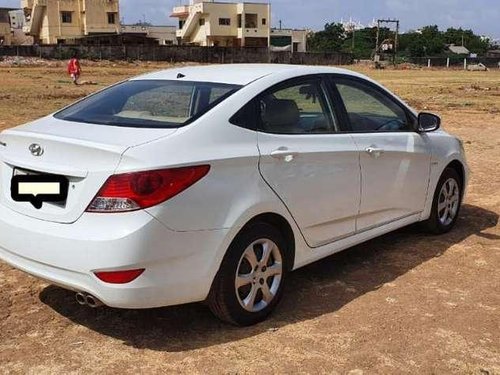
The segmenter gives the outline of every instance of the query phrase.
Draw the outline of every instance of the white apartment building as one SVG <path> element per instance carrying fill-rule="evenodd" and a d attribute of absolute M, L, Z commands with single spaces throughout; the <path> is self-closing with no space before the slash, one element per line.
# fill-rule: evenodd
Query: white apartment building
<path fill-rule="evenodd" d="M 15 10 L 9 11 L 10 24 L 12 29 L 14 30 L 18 29 L 22 29 L 24 25 L 24 13 L 21 9 L 17 9 Z"/>
<path fill-rule="evenodd" d="M 63 42 L 67 39 L 73 39 L 84 36 L 102 34 L 118 34 L 120 30 L 119 7 L 119 0 L 20 0 L 26 17 L 25 20 L 24 30 L 27 34 L 32 36 L 39 42 L 43 44 L 53 44 Z"/>
<path fill-rule="evenodd" d="M 296 52 L 307 52 L 307 40 L 308 36 L 311 32 L 310 30 L 300 29 L 290 29 L 272 28 L 270 36 L 270 47 L 275 50 L 287 51 Z"/>
<path fill-rule="evenodd" d="M 244 46 L 267 47 L 270 41 L 270 4 L 260 3 L 226 3 L 207 0 L 191 0 L 189 5 L 174 7 L 171 17 L 179 18 L 179 27 L 177 31 L 177 37 L 180 44 L 207 46 L 242 47 Z"/>

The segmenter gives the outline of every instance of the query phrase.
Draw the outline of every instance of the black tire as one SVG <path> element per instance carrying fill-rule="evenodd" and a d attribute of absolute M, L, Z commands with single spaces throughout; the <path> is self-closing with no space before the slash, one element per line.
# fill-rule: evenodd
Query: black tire
<path fill-rule="evenodd" d="M 458 218 L 462 202 L 463 192 L 462 180 L 455 169 L 451 168 L 446 168 L 440 178 L 434 193 L 433 201 L 431 213 L 429 219 L 422 223 L 424 230 L 433 234 L 443 234 L 449 232 L 454 226 Z M 438 207 L 441 191 L 445 183 L 451 179 L 455 180 L 459 190 L 458 207 L 454 216 L 450 222 L 443 223 L 440 219 L 440 216 L 438 211 Z"/>
<path fill-rule="evenodd" d="M 248 326 L 256 324 L 266 319 L 276 307 L 282 297 L 288 271 L 290 268 L 290 260 L 288 256 L 288 245 L 284 237 L 280 231 L 270 224 L 263 222 L 256 222 L 250 224 L 241 231 L 232 242 L 226 254 L 212 285 L 211 290 L 207 299 L 207 303 L 213 314 L 223 321 L 238 326 Z M 272 300 L 262 310 L 251 312 L 246 310 L 240 302 L 242 297 L 237 295 L 237 291 L 235 286 L 236 278 L 244 253 L 254 243 L 263 239 L 272 241 L 276 246 L 281 256 L 281 280 Z M 259 288 L 258 282 L 249 283 L 250 288 Z M 270 283 L 274 282 L 274 276 L 269 277 Z M 261 291 L 261 296 L 263 301 L 263 296 Z M 259 256 L 257 253 L 257 261 Z"/>

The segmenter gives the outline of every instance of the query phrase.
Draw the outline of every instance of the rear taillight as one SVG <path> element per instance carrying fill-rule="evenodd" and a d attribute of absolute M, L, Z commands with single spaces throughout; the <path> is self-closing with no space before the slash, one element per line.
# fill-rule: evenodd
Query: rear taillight
<path fill-rule="evenodd" d="M 100 279 L 101 281 L 112 284 L 124 284 L 129 283 L 133 281 L 139 277 L 146 269 L 135 269 L 133 270 L 116 271 L 108 272 L 95 272 L 96 277 Z"/>
<path fill-rule="evenodd" d="M 209 165 L 197 166 L 147 171 L 133 173 L 114 175 L 109 178 L 88 207 L 86 212 L 97 212 L 101 213 L 134 211 L 135 210 L 143 209 L 157 205 L 175 196 L 194 184 L 206 175 L 210 169 Z"/>

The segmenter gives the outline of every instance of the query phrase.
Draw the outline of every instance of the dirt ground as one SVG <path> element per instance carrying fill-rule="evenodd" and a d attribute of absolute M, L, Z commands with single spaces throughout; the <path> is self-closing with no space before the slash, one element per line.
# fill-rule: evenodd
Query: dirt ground
<path fill-rule="evenodd" d="M 92 310 L 77 306 L 73 294 L 30 277 L 0 263 L 0 373 L 17 373 L 123 372 L 270 373 L 438 373 L 500 374 L 500 230 L 498 224 L 500 206 L 500 71 L 478 72 L 432 70 L 378 71 L 363 69 L 365 73 L 382 82 L 418 109 L 438 112 L 442 116 L 445 129 L 464 139 L 472 174 L 468 193 L 457 227 L 449 234 L 437 237 L 422 234 L 413 226 L 374 240 L 321 261 L 293 273 L 284 298 L 276 313 L 266 322 L 250 328 L 236 328 L 219 323 L 202 304 L 197 304 L 144 311 L 125 311 L 107 308 Z M 0 129 L 5 129 L 39 117 L 106 85 L 160 66 L 156 64 L 91 64 L 84 62 L 84 79 L 95 81 L 97 85 L 75 87 L 70 84 L 61 64 L 52 63 L 41 66 L 0 66 Z"/>

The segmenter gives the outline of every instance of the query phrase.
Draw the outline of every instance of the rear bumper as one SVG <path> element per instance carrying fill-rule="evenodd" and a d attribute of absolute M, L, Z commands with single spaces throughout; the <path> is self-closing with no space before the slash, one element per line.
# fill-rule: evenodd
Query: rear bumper
<path fill-rule="evenodd" d="M 227 230 L 186 232 L 173 232 L 144 211 L 122 214 L 85 214 L 74 224 L 59 224 L 26 217 L 0 205 L 0 258 L 12 266 L 37 277 L 71 290 L 90 293 L 108 306 L 120 308 L 148 308 L 202 301 L 207 295 L 224 253 Z M 130 269 L 145 268 L 145 272 L 133 282 L 122 285 L 105 284 L 96 277 L 93 272 Z"/>

